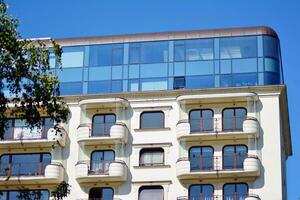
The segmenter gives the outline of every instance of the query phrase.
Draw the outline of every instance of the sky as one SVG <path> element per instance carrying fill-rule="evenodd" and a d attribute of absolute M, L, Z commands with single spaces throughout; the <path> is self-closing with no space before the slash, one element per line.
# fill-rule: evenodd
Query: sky
<path fill-rule="evenodd" d="M 62 0 L 5 0 L 9 5 L 9 13 L 20 19 L 20 25 L 19 30 L 23 38 L 35 38 L 46 37 L 59 38 L 93 36 L 138 33 L 206 29 L 263 25 L 272 27 L 278 34 L 280 38 L 285 81 L 288 89 L 288 96 L 290 120 L 293 149 L 293 156 L 288 158 L 287 165 L 288 189 L 288 200 L 300 199 L 300 194 L 299 183 L 300 177 L 298 164 L 300 164 L 300 138 L 299 134 L 300 128 L 300 107 L 298 103 L 300 102 L 300 83 L 298 73 L 300 74 L 300 69 L 298 60 L 300 56 L 300 52 L 298 48 L 300 47 L 300 0 L 294 0 L 178 0 Z"/>

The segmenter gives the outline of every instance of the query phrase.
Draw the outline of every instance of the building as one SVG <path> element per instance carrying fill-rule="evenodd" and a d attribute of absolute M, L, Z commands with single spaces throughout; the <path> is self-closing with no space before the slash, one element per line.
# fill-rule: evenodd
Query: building
<path fill-rule="evenodd" d="M 29 189 L 38 198 L 47 199 L 51 190 L 64 179 L 73 187 L 67 199 L 140 200 L 211 200 L 215 199 L 232 200 L 276 200 L 287 199 L 286 186 L 286 160 L 292 153 L 286 87 L 284 83 L 281 60 L 279 39 L 276 33 L 268 27 L 241 28 L 108 36 L 84 38 L 58 39 L 64 50 L 62 58 L 64 71 L 55 68 L 54 56 L 50 57 L 53 69 L 61 80 L 61 92 L 70 109 L 68 124 L 62 124 L 58 134 L 52 127 L 54 123 L 51 119 L 45 118 L 43 127 L 31 130 L 26 127 L 23 120 L 13 119 L 9 122 L 11 128 L 5 130 L 4 139 L 0 141 L 1 166 L 0 189 L 5 199 L 15 199 L 20 190 Z"/>

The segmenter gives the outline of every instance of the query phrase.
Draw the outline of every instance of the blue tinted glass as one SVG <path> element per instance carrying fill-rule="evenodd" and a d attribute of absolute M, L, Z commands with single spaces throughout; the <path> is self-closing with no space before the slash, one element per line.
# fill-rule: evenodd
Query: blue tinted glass
<path fill-rule="evenodd" d="M 229 60 L 221 60 L 220 64 L 221 68 L 221 73 L 223 74 L 227 74 L 232 72 L 231 69 L 231 62 L 233 61 Z"/>
<path fill-rule="evenodd" d="M 62 66 L 63 68 L 72 67 L 81 67 L 83 66 L 84 56 L 84 48 L 81 46 L 77 47 L 64 47 L 63 49 L 62 58 L 61 56 L 62 62 Z M 53 64 L 53 59 L 52 61 L 52 66 Z"/>
<path fill-rule="evenodd" d="M 141 49 L 140 47 L 132 46 L 134 47 L 130 47 L 129 52 L 129 57 L 130 55 L 129 59 L 129 63 L 139 63 L 140 61 L 140 53 Z"/>
<path fill-rule="evenodd" d="M 214 40 L 212 39 L 197 39 L 195 40 L 186 40 L 186 59 L 187 61 L 200 60 L 210 60 L 214 58 Z"/>
<path fill-rule="evenodd" d="M 185 48 L 184 43 L 175 43 L 174 48 L 175 61 L 184 61 L 185 59 Z"/>
<path fill-rule="evenodd" d="M 122 81 L 112 81 L 112 92 L 122 92 Z"/>
<path fill-rule="evenodd" d="M 92 45 L 94 46 L 90 46 L 89 59 L 89 65 L 91 66 L 95 66 L 99 65 L 100 66 L 111 65 L 112 55 L 112 45 Z"/>
<path fill-rule="evenodd" d="M 233 86 L 239 87 L 242 86 L 254 86 L 258 84 L 258 77 L 257 73 L 250 73 L 246 74 L 234 74 L 233 77 Z"/>
<path fill-rule="evenodd" d="M 253 72 L 257 72 L 257 60 L 256 58 L 253 58 L 249 59 L 233 59 L 232 62 L 232 72 L 235 73 L 244 73 Z"/>
<path fill-rule="evenodd" d="M 141 64 L 140 68 L 141 72 L 140 71 L 141 78 L 159 77 L 164 77 L 168 76 L 168 64 L 166 63 L 159 63 L 157 64 Z"/>
<path fill-rule="evenodd" d="M 156 63 L 167 62 L 168 60 L 168 42 L 144 42 L 146 43 L 141 43 L 141 63 Z"/>
<path fill-rule="evenodd" d="M 221 59 L 236 58 L 242 58 L 257 57 L 257 45 L 256 36 L 251 36 L 249 37 L 236 37 L 224 38 L 220 38 L 220 53 Z"/>
<path fill-rule="evenodd" d="M 119 48 L 121 47 L 117 48 L 113 48 L 112 55 L 112 65 L 118 65 L 123 64 L 123 48 Z"/>
<path fill-rule="evenodd" d="M 82 82 L 74 82 L 70 83 L 60 83 L 60 94 L 63 95 L 70 95 L 81 94 L 82 92 Z"/>
<path fill-rule="evenodd" d="M 123 67 L 121 66 L 112 66 L 112 77 L 113 81 L 115 79 L 122 79 L 122 71 Z"/>
<path fill-rule="evenodd" d="M 94 82 L 89 82 L 88 85 L 88 92 L 89 94 L 104 93 L 109 93 L 110 91 L 110 81 L 92 81 Z"/>
<path fill-rule="evenodd" d="M 264 75 L 264 84 L 267 85 L 275 85 L 280 84 L 280 78 L 278 74 L 269 72 L 265 72 Z"/>
<path fill-rule="evenodd" d="M 220 87 L 228 87 L 232 86 L 232 75 L 221 75 L 220 78 Z"/>
<path fill-rule="evenodd" d="M 278 59 L 279 59 L 280 56 L 279 43 L 278 39 L 275 38 L 270 36 L 263 36 L 264 50 L 264 56 L 267 57 L 272 57 Z"/>
<path fill-rule="evenodd" d="M 193 76 L 189 77 L 186 77 L 186 88 L 191 89 L 207 88 L 211 88 L 214 87 L 214 76 Z"/>
<path fill-rule="evenodd" d="M 99 80 L 110 80 L 111 78 L 111 67 L 91 67 L 93 68 L 89 68 L 89 79 L 90 81 Z"/>
<path fill-rule="evenodd" d="M 57 75 L 60 81 L 63 82 L 69 82 L 82 81 L 82 68 L 73 68 L 67 69 L 67 68 L 62 70 L 58 69 L 57 71 Z"/>
<path fill-rule="evenodd" d="M 139 78 L 139 65 L 130 65 L 129 68 L 129 78 Z"/>
<path fill-rule="evenodd" d="M 280 70 L 279 62 L 277 60 L 269 58 L 265 58 L 264 61 L 265 59 L 265 72 L 271 72 L 279 74 Z"/>
<path fill-rule="evenodd" d="M 167 83 L 167 79 L 165 78 L 155 78 L 151 79 L 141 79 L 141 91 L 145 91 L 160 90 L 166 90 L 168 85 Z"/>
<path fill-rule="evenodd" d="M 135 79 L 133 80 L 129 80 L 129 91 L 132 91 L 130 92 L 135 91 L 139 91 L 139 80 Z"/>
<path fill-rule="evenodd" d="M 204 75 L 213 74 L 214 72 L 214 65 L 213 61 L 198 61 L 196 62 L 187 62 L 186 65 L 186 75 Z"/>
<path fill-rule="evenodd" d="M 174 63 L 174 76 L 184 76 L 185 74 L 185 63 L 183 62 L 177 62 L 179 63 Z"/>

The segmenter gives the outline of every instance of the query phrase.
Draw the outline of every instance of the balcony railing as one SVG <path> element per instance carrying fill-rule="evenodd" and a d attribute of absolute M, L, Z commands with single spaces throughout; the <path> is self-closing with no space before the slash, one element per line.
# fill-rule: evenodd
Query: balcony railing
<path fill-rule="evenodd" d="M 85 161 L 90 164 L 88 166 L 89 169 L 88 174 L 91 175 L 102 175 L 100 174 L 107 175 L 109 172 L 109 167 L 112 162 L 114 162 L 115 161 L 107 160 L 94 160 L 90 161 Z"/>
<path fill-rule="evenodd" d="M 6 165 L 1 165 L 0 176 L 41 176 L 45 174 L 45 167 L 51 163 L 37 162 L 24 162 L 22 163 L 10 163 Z"/>
<path fill-rule="evenodd" d="M 6 129 L 4 136 L 4 140 L 22 140 L 47 139 L 47 133 L 48 129 L 46 130 L 44 126 L 39 127 L 35 127 L 31 128 L 25 125 L 23 126 L 19 126 L 9 127 L 7 131 Z"/>
<path fill-rule="evenodd" d="M 237 194 L 227 195 L 216 195 L 210 196 L 212 195 L 206 195 L 200 194 L 196 196 L 183 196 L 177 197 L 177 200 L 247 200 L 252 198 L 256 200 L 260 200 L 260 199 L 257 195 L 239 194 L 235 193 Z"/>

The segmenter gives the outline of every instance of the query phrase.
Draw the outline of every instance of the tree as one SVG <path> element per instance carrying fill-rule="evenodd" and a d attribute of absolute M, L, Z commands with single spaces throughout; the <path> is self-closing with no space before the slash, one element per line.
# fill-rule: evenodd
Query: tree
<path fill-rule="evenodd" d="M 48 116 L 54 119 L 57 123 L 66 121 L 68 112 L 66 105 L 61 99 L 59 91 L 59 81 L 52 71 L 50 67 L 49 59 L 51 54 L 55 55 L 57 66 L 61 67 L 61 59 L 62 49 L 56 42 L 52 40 L 47 44 L 38 40 L 21 39 L 21 35 L 17 30 L 19 22 L 13 17 L 7 14 L 8 5 L 2 0 L 0 0 L 0 130 L 4 130 L 8 118 L 7 116 L 10 111 L 13 110 L 14 117 L 26 119 L 28 126 L 32 127 L 41 124 L 41 110 Z M 3 138 L 3 131 L 0 131 L 0 138 Z"/>
<path fill-rule="evenodd" d="M 55 190 L 51 192 L 51 197 L 55 198 L 53 199 L 56 200 L 62 200 L 65 196 L 66 198 L 69 193 L 70 195 L 70 187 L 71 187 L 67 182 L 63 181 L 56 187 L 56 189 Z"/>

